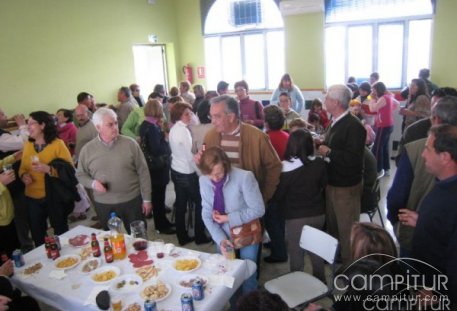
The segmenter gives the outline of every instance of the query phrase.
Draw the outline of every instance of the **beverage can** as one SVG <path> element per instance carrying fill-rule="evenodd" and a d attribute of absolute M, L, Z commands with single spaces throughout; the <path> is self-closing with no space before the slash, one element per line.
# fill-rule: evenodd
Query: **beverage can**
<path fill-rule="evenodd" d="M 181 295 L 181 299 L 182 311 L 194 311 L 193 300 L 192 295 L 188 293 L 184 293 Z"/>
<path fill-rule="evenodd" d="M 204 289 L 202 281 L 201 282 L 200 278 L 196 278 L 192 285 L 192 296 L 195 301 L 200 301 L 204 299 Z"/>
<path fill-rule="evenodd" d="M 12 259 L 14 260 L 15 266 L 16 267 L 18 268 L 23 266 L 25 265 L 24 258 L 24 257 L 21 250 L 20 249 L 16 249 L 12 254 Z"/>
<path fill-rule="evenodd" d="M 157 306 L 156 301 L 151 299 L 146 299 L 144 303 L 144 310 L 147 311 L 157 311 Z"/>

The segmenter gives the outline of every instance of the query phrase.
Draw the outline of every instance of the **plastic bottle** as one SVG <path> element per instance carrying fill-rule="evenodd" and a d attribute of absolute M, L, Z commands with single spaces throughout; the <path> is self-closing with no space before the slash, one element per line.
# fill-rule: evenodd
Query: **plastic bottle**
<path fill-rule="evenodd" d="M 113 255 L 114 260 L 121 260 L 125 258 L 127 254 L 126 252 L 126 248 L 124 236 L 121 232 L 122 220 L 118 218 L 114 212 L 111 212 L 111 217 L 108 221 L 108 226 L 111 232 L 111 240 Z"/>

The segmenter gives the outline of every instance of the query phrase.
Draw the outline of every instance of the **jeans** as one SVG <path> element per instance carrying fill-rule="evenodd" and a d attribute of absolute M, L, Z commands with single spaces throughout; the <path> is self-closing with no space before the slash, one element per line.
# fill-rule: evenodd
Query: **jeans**
<path fill-rule="evenodd" d="M 279 208 L 279 204 L 275 202 L 269 202 L 267 207 L 265 213 L 264 219 L 265 227 L 269 235 L 271 242 L 271 257 L 275 259 L 282 260 L 287 260 L 287 252 L 285 240 L 285 220 Z"/>
<path fill-rule="evenodd" d="M 258 268 L 257 271 L 242 283 L 241 287 L 234 293 L 230 300 L 231 310 L 236 310 L 236 305 L 239 298 L 243 295 L 245 295 L 257 289 L 258 285 L 257 280 Z M 248 259 L 256 263 L 258 254 L 259 244 L 253 244 L 239 249 L 240 259 Z M 217 244 L 216 249 L 218 253 L 221 253 L 219 246 Z"/>
<path fill-rule="evenodd" d="M 28 213 L 30 226 L 32 237 L 36 248 L 44 243 L 44 239 L 46 235 L 47 231 L 47 219 L 49 216 L 47 208 L 45 199 L 34 199 L 27 196 L 27 200 L 29 205 Z M 64 218 L 54 217 L 50 218 L 50 223 L 54 230 L 54 234 L 59 235 L 69 230 L 66 215 Z"/>
<path fill-rule="evenodd" d="M 390 169 L 389 144 L 388 145 L 391 134 L 393 131 L 393 126 L 388 127 L 376 128 L 376 137 L 372 149 L 372 151 L 377 161 L 377 173 L 381 172 L 382 169 L 386 170 L 386 171 Z"/>
<path fill-rule="evenodd" d="M 176 229 L 178 241 L 181 244 L 185 243 L 189 238 L 188 234 L 186 230 L 185 217 L 187 209 L 188 200 L 195 205 L 195 242 L 201 242 L 206 241 L 207 237 L 205 233 L 205 227 L 202 219 L 201 210 L 202 212 L 201 197 L 199 187 L 199 180 L 196 173 L 188 174 L 183 174 L 171 169 L 171 177 L 175 187 L 176 198 L 175 205 L 176 210 L 175 219 Z"/>

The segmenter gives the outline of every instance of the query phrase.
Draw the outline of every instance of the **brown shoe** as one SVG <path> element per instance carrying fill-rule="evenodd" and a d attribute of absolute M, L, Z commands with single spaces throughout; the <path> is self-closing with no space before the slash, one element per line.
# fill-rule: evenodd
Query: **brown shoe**
<path fill-rule="evenodd" d="M 98 216 L 94 215 L 96 216 L 91 217 L 91 220 L 94 221 L 98 221 Z"/>

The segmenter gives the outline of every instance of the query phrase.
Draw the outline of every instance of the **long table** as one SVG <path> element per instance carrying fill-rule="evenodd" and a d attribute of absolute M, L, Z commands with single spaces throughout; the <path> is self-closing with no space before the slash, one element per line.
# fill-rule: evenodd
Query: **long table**
<path fill-rule="evenodd" d="M 97 306 L 89 302 L 88 297 L 101 290 L 110 286 L 108 285 L 98 285 L 91 280 L 89 274 L 81 273 L 81 264 L 65 272 L 66 276 L 62 279 L 51 278 L 50 273 L 55 270 L 55 262 L 47 258 L 44 246 L 41 246 L 24 255 L 25 266 L 15 270 L 15 274 L 11 279 L 13 284 L 29 295 L 46 304 L 61 310 L 69 311 L 74 310 L 99 310 Z M 235 260 L 227 261 L 227 271 L 223 273 L 217 273 L 208 265 L 211 254 L 175 247 L 174 256 L 167 255 L 163 258 L 159 259 L 153 255 L 151 251 L 149 256 L 160 270 L 157 278 L 172 286 L 171 294 L 164 300 L 157 302 L 158 310 L 181 310 L 180 294 L 191 291 L 178 285 L 185 272 L 176 271 L 172 265 L 177 258 L 189 256 L 197 256 L 202 262 L 200 268 L 190 273 L 201 275 L 208 278 L 208 284 L 205 290 L 205 298 L 201 301 L 194 301 L 195 311 L 212 311 L 223 310 L 230 298 L 242 283 L 246 279 L 256 271 L 256 265 L 250 260 Z M 79 234 L 89 235 L 94 232 L 100 235 L 102 231 L 83 226 L 77 226 L 61 236 L 61 240 L 65 241 Z M 144 301 L 139 294 L 143 286 L 130 293 L 122 294 L 123 310 L 130 304 L 135 302 L 142 306 Z M 123 260 L 118 260 L 108 265 L 102 258 L 102 266 L 113 265 L 119 267 L 121 271 L 121 276 L 127 274 L 134 274 L 135 270 L 127 257 Z M 24 275 L 24 269 L 38 262 L 42 263 L 43 267 L 39 272 L 29 276 Z M 81 250 L 70 245 L 62 245 L 61 256 L 72 254 L 79 254 Z M 233 283 L 232 287 L 223 284 L 230 283 L 230 279 Z M 154 279 L 144 282 L 145 284 L 156 281 Z M 104 243 L 100 243 L 101 249 Z M 135 250 L 127 248 L 131 252 Z"/>

